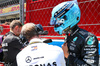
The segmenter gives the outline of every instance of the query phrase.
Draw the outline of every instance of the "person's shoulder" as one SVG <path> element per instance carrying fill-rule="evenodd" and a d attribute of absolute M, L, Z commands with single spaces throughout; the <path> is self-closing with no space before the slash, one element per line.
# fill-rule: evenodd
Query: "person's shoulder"
<path fill-rule="evenodd" d="M 28 46 L 23 48 L 17 55 L 16 57 L 18 58 L 24 56 L 22 55 L 26 55 L 29 51 L 30 52 L 31 47 L 30 46 L 29 44 Z"/>
<path fill-rule="evenodd" d="M 89 34 L 87 33 L 91 33 L 86 30 L 80 28 L 79 32 L 78 30 L 79 34 L 84 35 L 82 36 Z"/>
<path fill-rule="evenodd" d="M 7 37 L 11 39 L 13 41 L 19 40 L 19 37 L 18 37 L 14 35 L 10 35 L 10 33 Z"/>
<path fill-rule="evenodd" d="M 90 32 L 83 29 L 82 29 L 78 32 L 82 35 L 80 36 L 83 36 L 85 40 L 85 43 L 89 44 L 87 45 L 92 45 L 92 43 L 97 42 L 98 42 L 98 40 L 96 36 L 97 35 L 95 35 Z"/>
<path fill-rule="evenodd" d="M 9 35 L 8 34 L 6 38 L 5 36 L 5 40 L 4 38 L 3 43 L 11 43 L 9 44 L 13 43 L 11 44 L 15 43 L 14 44 L 19 42 L 19 38 L 15 36 Z"/>
<path fill-rule="evenodd" d="M 12 36 L 8 35 L 4 38 L 4 40 L 2 41 L 7 43 L 12 41 Z"/>
<path fill-rule="evenodd" d="M 46 46 L 43 46 L 49 50 L 59 51 L 57 50 L 62 51 L 62 48 L 58 46 L 54 45 L 45 44 L 45 43 L 43 44 Z"/>
<path fill-rule="evenodd" d="M 95 35 L 88 31 L 80 28 L 80 31 L 79 29 L 78 33 L 85 38 L 89 37 L 87 36 L 92 36 L 97 37 Z"/>

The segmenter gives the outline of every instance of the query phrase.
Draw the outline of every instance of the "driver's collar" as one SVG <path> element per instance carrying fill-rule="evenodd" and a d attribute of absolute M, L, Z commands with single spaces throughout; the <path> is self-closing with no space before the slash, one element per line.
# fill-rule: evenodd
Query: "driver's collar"
<path fill-rule="evenodd" d="M 77 31 L 79 31 L 79 27 L 77 25 L 72 29 L 71 30 L 70 36 L 74 36 L 72 35 L 76 34 Z"/>

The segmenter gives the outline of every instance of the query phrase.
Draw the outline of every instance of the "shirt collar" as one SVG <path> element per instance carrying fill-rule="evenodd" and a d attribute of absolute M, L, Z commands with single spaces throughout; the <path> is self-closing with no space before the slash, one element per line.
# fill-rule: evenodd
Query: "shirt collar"
<path fill-rule="evenodd" d="M 72 30 L 71 36 L 74 36 L 72 35 L 77 34 L 75 33 L 79 31 L 79 27 L 76 25 Z"/>
<path fill-rule="evenodd" d="M 42 40 L 38 38 L 35 38 L 31 40 L 30 39 L 29 44 L 36 43 L 43 43 L 43 41 Z"/>

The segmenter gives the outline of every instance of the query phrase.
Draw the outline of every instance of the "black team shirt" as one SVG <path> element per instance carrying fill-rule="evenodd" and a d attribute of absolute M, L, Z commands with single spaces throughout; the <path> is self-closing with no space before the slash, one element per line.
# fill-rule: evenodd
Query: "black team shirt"
<path fill-rule="evenodd" d="M 2 44 L 4 56 L 3 59 L 5 63 L 11 63 L 12 65 L 10 66 L 17 66 L 16 59 L 16 55 L 20 52 L 23 47 L 19 39 L 19 37 L 15 36 L 16 35 L 11 32 L 9 32 L 9 33 L 5 39 L 4 39 Z"/>

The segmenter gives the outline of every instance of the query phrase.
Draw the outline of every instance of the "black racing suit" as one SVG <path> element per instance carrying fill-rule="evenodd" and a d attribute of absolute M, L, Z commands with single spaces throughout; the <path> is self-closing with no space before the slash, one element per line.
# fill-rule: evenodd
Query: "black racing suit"
<path fill-rule="evenodd" d="M 96 36 L 85 30 L 81 29 L 77 26 L 73 29 L 72 28 L 72 33 L 70 35 L 66 35 L 66 38 L 65 39 L 68 44 L 67 47 L 68 45 L 69 54 L 68 58 L 64 58 L 66 59 L 66 65 L 69 66 L 98 66 L 99 60 L 98 45 L 98 41 L 96 37 Z"/>
<path fill-rule="evenodd" d="M 11 32 L 9 32 L 9 34 L 7 36 L 3 41 L 2 45 L 3 49 L 4 57 L 3 57 L 5 64 L 9 64 L 8 63 L 12 65 L 10 66 L 17 66 L 16 59 L 16 55 L 20 52 L 23 47 L 20 41 L 18 40 L 20 39 Z"/>

